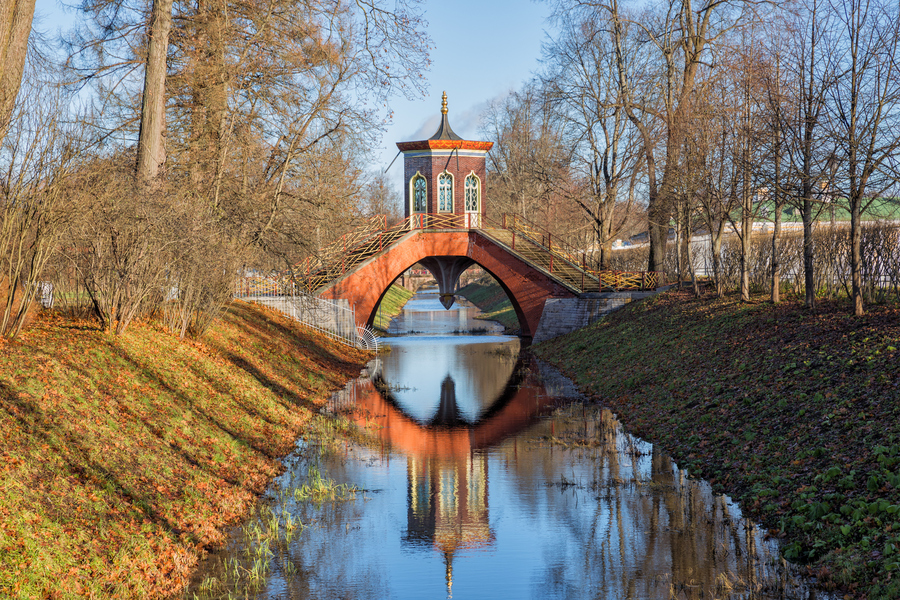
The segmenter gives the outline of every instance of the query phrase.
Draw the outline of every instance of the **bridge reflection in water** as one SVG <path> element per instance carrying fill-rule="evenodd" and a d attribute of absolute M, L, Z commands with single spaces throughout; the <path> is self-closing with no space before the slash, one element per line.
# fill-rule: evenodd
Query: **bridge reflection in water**
<path fill-rule="evenodd" d="M 301 534 L 273 545 L 270 573 L 261 588 L 234 586 L 235 596 L 265 599 L 362 598 L 606 598 L 699 600 L 709 598 L 813 598 L 781 567 L 776 547 L 727 499 L 713 494 L 709 484 L 692 480 L 658 449 L 624 432 L 610 411 L 576 405 L 544 417 L 576 392 L 542 363 L 520 353 L 518 340 L 509 337 L 429 335 L 393 339 L 393 348 L 372 371 L 373 377 L 356 380 L 330 402 L 330 410 L 344 414 L 370 435 L 368 444 L 343 444 L 322 453 L 310 448 L 291 463 L 271 497 L 285 499 L 284 510 L 306 525 Z M 337 482 L 354 483 L 366 491 L 350 501 L 320 504 L 295 500 L 293 490 L 306 481 L 313 462 Z M 220 580 L 236 559 L 251 561 L 249 549 L 259 545 L 258 530 L 250 525 L 230 555 L 216 557 L 215 574 Z M 449 331 L 458 327 L 459 316 L 441 308 L 433 315 L 408 315 L 411 329 L 423 331 L 425 321 L 452 320 Z"/>
<path fill-rule="evenodd" d="M 625 433 L 610 411 L 578 409 L 577 414 L 540 418 L 569 400 L 574 390 L 555 391 L 546 366 L 514 347 L 458 344 L 453 359 L 483 373 L 476 385 L 489 398 L 475 406 L 458 391 L 471 388 L 439 369 L 416 381 L 429 390 L 417 389 L 402 377 L 387 382 L 377 366 L 372 378 L 357 381 L 331 404 L 380 442 L 382 458 L 405 454 L 406 531 L 399 530 L 401 549 L 430 551 L 443 559 L 446 597 L 557 597 L 686 598 L 812 598 L 808 591 L 779 566 L 776 547 L 763 541 L 763 534 L 740 515 L 739 507 L 712 493 L 708 485 L 690 480 L 666 455 Z M 400 350 L 429 366 L 428 353 L 414 341 Z M 424 409 L 406 404 L 412 398 L 433 398 Z M 508 356 L 485 369 L 486 357 Z M 398 597 L 435 597 L 405 590 Z M 393 366 L 383 372 L 395 375 L 400 371 Z M 424 586 L 424 569 L 417 586 Z"/>
<path fill-rule="evenodd" d="M 407 529 L 402 542 L 412 547 L 431 546 L 444 557 L 447 594 L 452 594 L 453 557 L 458 550 L 491 549 L 496 539 L 489 520 L 489 455 L 479 451 L 493 446 L 529 427 L 541 416 L 559 405 L 560 399 L 546 394 L 539 380 L 537 362 L 530 354 L 518 354 L 517 342 L 502 344 L 467 345 L 463 359 L 470 374 L 482 374 L 475 378 L 481 397 L 489 399 L 474 419 L 460 408 L 454 378 L 447 373 L 440 383 L 439 401 L 431 414 L 419 412 L 418 419 L 407 414 L 398 396 L 409 390 L 400 386 L 396 391 L 383 379 L 380 364 L 376 362 L 372 378 L 358 380 L 333 398 L 329 408 L 342 413 L 381 441 L 385 450 L 400 451 L 407 455 Z M 496 358 L 498 354 L 516 358 L 505 362 Z M 485 352 L 494 354 L 493 360 L 483 361 Z M 491 369 L 478 369 L 476 365 L 491 365 Z M 447 360 L 429 353 L 430 359 Z"/>

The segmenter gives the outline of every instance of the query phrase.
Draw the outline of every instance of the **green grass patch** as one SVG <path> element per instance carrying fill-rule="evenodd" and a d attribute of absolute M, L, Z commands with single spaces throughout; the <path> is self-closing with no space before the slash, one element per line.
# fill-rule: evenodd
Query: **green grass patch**
<path fill-rule="evenodd" d="M 393 283 L 383 297 L 375 316 L 374 325 L 375 329 L 382 332 L 386 332 L 393 317 L 399 314 L 406 303 L 414 294 L 410 291 Z"/>
<path fill-rule="evenodd" d="M 498 283 L 490 277 L 471 283 L 459 289 L 457 293 L 471 302 L 483 312 L 479 318 L 498 321 L 510 332 L 518 330 L 519 324 L 515 312 L 509 299 Z"/>
<path fill-rule="evenodd" d="M 585 391 L 616 412 L 629 431 L 661 446 L 694 475 L 710 480 L 716 489 L 741 500 L 743 511 L 764 524 L 771 535 L 783 540 L 783 556 L 802 565 L 824 588 L 839 589 L 851 597 L 900 598 L 900 350 L 900 307 L 874 305 L 866 317 L 850 317 L 851 307 L 847 301 L 822 302 L 814 313 L 791 301 L 773 306 L 760 297 L 745 305 L 735 297 L 695 299 L 686 293 L 671 291 L 644 302 L 634 303 L 583 330 L 534 346 L 535 352 L 559 366 Z"/>

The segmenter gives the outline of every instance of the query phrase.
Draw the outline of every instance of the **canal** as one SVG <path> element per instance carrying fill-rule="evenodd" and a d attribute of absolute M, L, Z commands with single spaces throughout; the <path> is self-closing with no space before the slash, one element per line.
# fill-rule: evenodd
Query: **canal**
<path fill-rule="evenodd" d="M 693 479 L 653 446 L 626 433 L 610 412 L 584 403 L 570 382 L 522 348 L 519 339 L 498 333 L 499 325 L 474 319 L 475 307 L 459 305 L 444 311 L 435 292 L 418 293 L 391 326 L 390 350 L 368 365 L 368 372 L 330 400 L 326 422 L 341 422 L 356 432 L 352 442 L 341 436 L 320 436 L 318 443 L 302 442 L 285 462 L 287 468 L 246 523 L 233 531 L 228 547 L 208 558 L 187 598 L 325 599 L 420 598 L 595 598 L 647 599 L 754 598 L 813 598 L 781 561 L 776 547 L 728 498 L 713 494 L 708 484 Z"/>

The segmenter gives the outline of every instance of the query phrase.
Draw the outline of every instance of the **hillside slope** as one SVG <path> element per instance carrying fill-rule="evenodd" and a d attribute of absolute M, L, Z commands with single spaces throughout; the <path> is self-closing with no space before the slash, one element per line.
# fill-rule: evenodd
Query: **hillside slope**
<path fill-rule="evenodd" d="M 277 458 L 291 451 L 298 436 L 309 433 L 321 418 L 314 414 L 332 392 L 358 373 L 367 355 L 315 335 L 275 313 L 244 303 L 234 303 L 200 343 L 181 341 L 155 327 L 137 324 L 122 338 L 99 332 L 92 323 L 67 321 L 57 316 L 44 316 L 16 342 L 0 345 L 0 542 L 0 598 L 154 598 L 180 593 L 203 550 L 224 540 L 223 527 L 240 517 L 281 467 Z"/>
<path fill-rule="evenodd" d="M 872 307 L 868 317 L 848 317 L 849 305 L 823 302 L 815 313 L 789 302 L 774 306 L 761 300 L 744 305 L 735 298 L 695 300 L 687 294 L 673 291 L 628 307 L 587 328 L 534 347 L 536 352 L 558 366 L 592 397 L 613 409 L 631 432 L 661 446 L 694 475 L 709 479 L 718 489 L 740 499 L 744 510 L 770 528 L 769 534 L 783 539 L 785 558 L 804 564 L 825 588 L 839 587 L 853 597 L 900 598 L 900 307 Z"/>
<path fill-rule="evenodd" d="M 456 293 L 464 297 L 482 311 L 478 318 L 486 320 L 493 320 L 502 324 L 508 333 L 515 334 L 519 329 L 519 323 L 511 303 L 506 294 L 497 282 L 488 276 L 482 280 L 473 282 L 460 288 Z"/>

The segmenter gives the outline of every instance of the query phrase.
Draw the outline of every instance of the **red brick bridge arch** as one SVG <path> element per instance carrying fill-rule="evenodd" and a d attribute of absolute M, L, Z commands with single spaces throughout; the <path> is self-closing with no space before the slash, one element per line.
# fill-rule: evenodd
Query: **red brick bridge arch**
<path fill-rule="evenodd" d="M 354 382 L 354 398 L 350 410 L 337 409 L 351 420 L 367 429 L 392 447 L 413 456 L 442 458 L 459 457 L 470 457 L 473 450 L 488 448 L 528 427 L 542 415 L 559 405 L 560 399 L 545 393 L 537 375 L 539 371 L 532 358 L 521 355 L 505 388 L 489 408 L 476 422 L 451 425 L 421 424 L 402 410 L 391 394 L 376 386 L 372 379 L 359 379 Z"/>
<path fill-rule="evenodd" d="M 495 278 L 509 297 L 521 327 L 520 336 L 533 337 L 542 316 L 545 301 L 550 297 L 563 298 L 577 297 L 575 293 L 533 266 L 497 244 L 476 229 L 444 231 L 426 230 L 413 231 L 383 252 L 363 263 L 318 292 L 319 296 L 330 299 L 346 299 L 356 311 L 357 326 L 372 325 L 379 305 L 391 284 L 404 272 L 416 263 L 425 263 L 436 277 L 435 268 L 441 267 L 457 271 L 456 277 L 471 263 L 478 264 Z"/>

